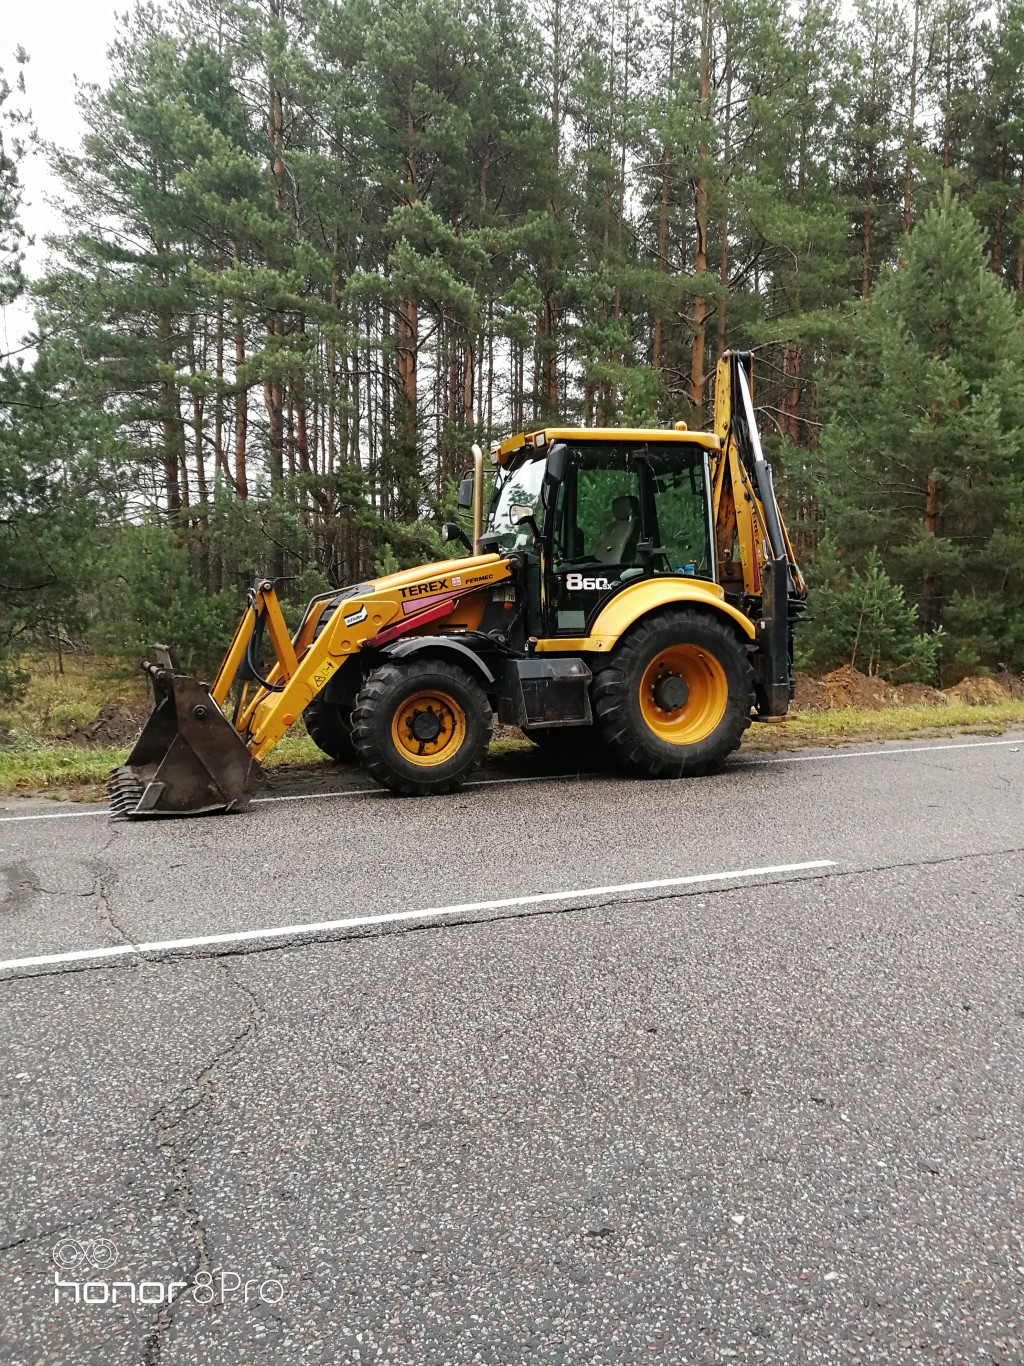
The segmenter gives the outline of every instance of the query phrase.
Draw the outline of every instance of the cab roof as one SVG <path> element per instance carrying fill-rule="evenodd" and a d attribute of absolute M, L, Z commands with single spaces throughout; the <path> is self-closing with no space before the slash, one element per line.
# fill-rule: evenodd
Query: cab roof
<path fill-rule="evenodd" d="M 675 428 L 608 428 L 604 427 L 584 428 L 547 427 L 530 433 L 520 433 L 493 444 L 490 451 L 492 463 L 504 464 L 517 452 L 524 449 L 543 450 L 557 440 L 578 442 L 583 441 L 628 442 L 646 441 L 671 442 L 682 444 L 695 444 L 712 451 L 721 450 L 721 440 L 715 433 L 689 431 L 682 423 Z"/>

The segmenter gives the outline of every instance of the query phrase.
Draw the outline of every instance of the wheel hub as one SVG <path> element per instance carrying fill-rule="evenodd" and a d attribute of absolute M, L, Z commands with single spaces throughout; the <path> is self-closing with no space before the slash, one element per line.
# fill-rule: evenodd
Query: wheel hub
<path fill-rule="evenodd" d="M 436 741 L 443 731 L 443 725 L 440 717 L 429 709 L 423 711 L 417 710 L 409 722 L 409 727 L 412 737 L 419 742 L 428 744 Z"/>
<path fill-rule="evenodd" d="M 664 712 L 676 712 L 684 707 L 689 697 L 689 689 L 684 679 L 676 673 L 664 673 L 657 678 L 652 687 L 652 698 L 657 708 Z"/>
<path fill-rule="evenodd" d="M 398 704 L 392 716 L 391 735 L 396 749 L 402 758 L 415 764 L 428 767 L 443 763 L 457 755 L 466 737 L 466 718 L 464 710 L 454 696 L 440 690 L 425 688 L 410 695 Z"/>
<path fill-rule="evenodd" d="M 656 653 L 645 668 L 640 681 L 639 696 L 641 718 L 654 737 L 671 745 L 681 747 L 699 744 L 712 736 L 725 714 L 729 703 L 729 687 L 724 669 L 712 651 L 694 643 L 682 641 L 664 647 Z"/>

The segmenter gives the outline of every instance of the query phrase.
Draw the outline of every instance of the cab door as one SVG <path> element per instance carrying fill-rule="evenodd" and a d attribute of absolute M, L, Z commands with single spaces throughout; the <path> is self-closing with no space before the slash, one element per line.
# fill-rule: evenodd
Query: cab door
<path fill-rule="evenodd" d="M 606 600 L 627 583 L 644 572 L 640 550 L 646 534 L 640 465 L 631 459 L 632 448 L 612 442 L 581 442 L 574 446 L 567 476 L 559 488 L 550 519 L 550 554 L 545 618 L 548 636 L 583 637 Z"/>
<path fill-rule="evenodd" d="M 547 637 L 577 638 L 586 636 L 607 600 L 641 577 L 716 579 L 706 452 L 696 443 L 577 441 L 572 448 L 569 469 L 545 515 L 546 577 L 543 616 Z"/>

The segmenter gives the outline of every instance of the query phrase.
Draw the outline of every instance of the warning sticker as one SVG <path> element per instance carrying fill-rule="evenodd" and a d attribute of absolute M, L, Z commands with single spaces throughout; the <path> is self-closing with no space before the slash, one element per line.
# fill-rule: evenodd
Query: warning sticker
<path fill-rule="evenodd" d="M 313 687 L 319 690 L 326 684 L 330 677 L 336 670 L 337 666 L 334 661 L 327 659 L 312 673 L 311 682 Z"/>

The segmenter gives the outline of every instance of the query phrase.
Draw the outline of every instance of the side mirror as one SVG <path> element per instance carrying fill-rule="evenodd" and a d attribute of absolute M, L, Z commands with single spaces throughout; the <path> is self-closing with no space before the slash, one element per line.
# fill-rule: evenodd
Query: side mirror
<path fill-rule="evenodd" d="M 535 541 L 539 539 L 539 529 L 534 514 L 534 507 L 528 503 L 511 503 L 509 509 L 509 515 L 513 525 L 529 529 Z"/>
<path fill-rule="evenodd" d="M 556 442 L 548 451 L 545 477 L 547 482 L 554 484 L 561 484 L 565 479 L 568 469 L 568 448 L 563 442 Z"/>
<path fill-rule="evenodd" d="M 474 494 L 474 478 L 470 475 L 460 480 L 457 498 L 457 507 L 461 510 L 469 510 L 473 508 Z"/>
<path fill-rule="evenodd" d="M 461 543 L 466 549 L 472 552 L 472 547 L 468 537 L 461 527 L 457 523 L 447 522 L 442 525 L 440 534 L 442 542 L 447 543 L 454 541 Z"/>

